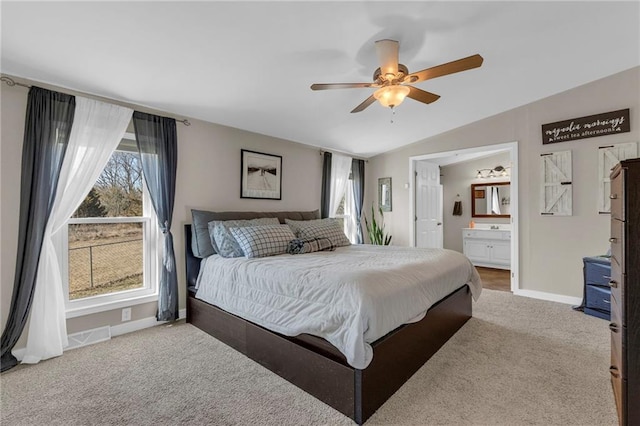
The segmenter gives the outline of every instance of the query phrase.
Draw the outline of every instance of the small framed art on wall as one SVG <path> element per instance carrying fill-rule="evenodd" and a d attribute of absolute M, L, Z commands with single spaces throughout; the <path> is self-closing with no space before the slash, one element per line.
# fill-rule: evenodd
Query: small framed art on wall
<path fill-rule="evenodd" d="M 281 200 L 282 172 L 282 156 L 251 151 L 242 149 L 241 152 L 241 198 Z"/>

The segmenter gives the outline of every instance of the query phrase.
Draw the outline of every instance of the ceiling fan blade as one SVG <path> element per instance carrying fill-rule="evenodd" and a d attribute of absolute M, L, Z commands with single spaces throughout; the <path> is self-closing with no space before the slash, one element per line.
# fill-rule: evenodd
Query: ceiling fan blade
<path fill-rule="evenodd" d="M 425 91 L 411 86 L 406 86 L 410 88 L 410 91 L 407 95 L 408 97 L 423 103 L 428 104 L 434 102 L 440 98 L 440 95 Z"/>
<path fill-rule="evenodd" d="M 371 83 L 332 83 L 330 84 L 312 84 L 311 87 L 312 90 L 323 90 L 336 89 L 357 88 L 361 88 L 378 87 L 378 85 Z"/>
<path fill-rule="evenodd" d="M 384 76 L 389 73 L 395 75 L 397 74 L 399 57 L 398 58 L 399 42 L 392 40 L 385 39 L 374 42 L 376 49 L 380 65 L 381 74 Z"/>
<path fill-rule="evenodd" d="M 372 95 L 369 97 L 359 105 L 351 111 L 351 113 L 355 113 L 363 111 L 365 109 L 376 101 L 375 97 Z"/>
<path fill-rule="evenodd" d="M 436 66 L 410 74 L 404 78 L 403 82 L 414 83 L 438 77 L 463 71 L 479 67 L 483 64 L 483 58 L 478 54 Z"/>

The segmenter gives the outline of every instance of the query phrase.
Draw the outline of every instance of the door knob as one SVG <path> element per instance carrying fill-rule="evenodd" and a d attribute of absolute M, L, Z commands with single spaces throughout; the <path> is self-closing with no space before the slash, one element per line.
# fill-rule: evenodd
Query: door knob
<path fill-rule="evenodd" d="M 438 222 L 437 225 L 437 226 L 441 226 L 442 224 L 442 222 Z"/>

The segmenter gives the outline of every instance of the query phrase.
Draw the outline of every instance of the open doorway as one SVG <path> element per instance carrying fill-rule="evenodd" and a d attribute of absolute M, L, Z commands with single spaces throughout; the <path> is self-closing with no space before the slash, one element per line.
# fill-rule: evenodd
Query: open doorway
<path fill-rule="evenodd" d="M 465 253 L 480 270 L 493 280 L 508 279 L 511 292 L 519 290 L 518 197 L 518 142 L 506 143 L 410 157 L 410 180 L 412 187 L 410 194 L 410 245 L 416 247 L 441 247 Z M 489 199 L 493 202 L 490 211 L 481 211 L 472 218 L 472 210 L 486 208 Z M 472 202 L 472 185 L 474 185 L 476 198 Z M 475 221 L 475 227 L 470 230 L 470 221 Z M 496 184 L 509 182 L 509 186 Z M 488 165 L 480 168 L 483 162 Z"/>

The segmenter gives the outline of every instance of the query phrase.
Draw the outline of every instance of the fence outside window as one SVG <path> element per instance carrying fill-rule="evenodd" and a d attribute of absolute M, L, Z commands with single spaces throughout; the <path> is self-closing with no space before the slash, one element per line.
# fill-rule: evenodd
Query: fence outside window
<path fill-rule="evenodd" d="M 71 300 L 144 287 L 144 262 L 143 223 L 87 223 L 81 220 L 76 220 L 80 223 L 69 224 L 68 264 L 69 270 L 69 299 Z"/>

